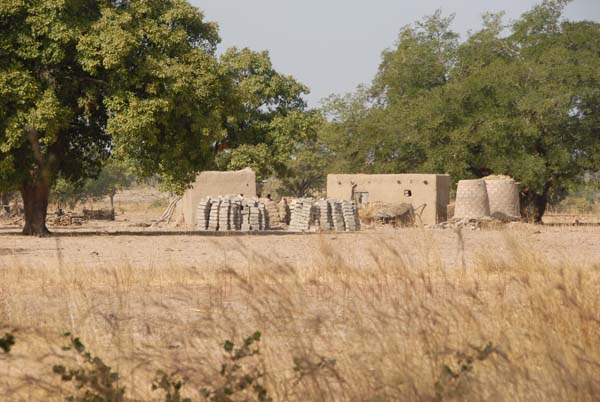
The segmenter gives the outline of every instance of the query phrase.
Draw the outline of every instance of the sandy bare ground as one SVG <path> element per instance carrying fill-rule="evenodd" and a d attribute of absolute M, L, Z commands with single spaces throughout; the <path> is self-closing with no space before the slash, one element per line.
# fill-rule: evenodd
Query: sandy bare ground
<path fill-rule="evenodd" d="M 309 267 L 315 263 L 311 257 L 323 242 L 331 244 L 344 260 L 356 266 L 370 266 L 381 247 L 388 247 L 405 255 L 421 258 L 424 248 L 429 253 L 428 258 L 440 258 L 444 266 L 453 267 L 471 263 L 479 256 L 501 252 L 512 240 L 525 245 L 544 256 L 580 263 L 600 264 L 600 227 L 540 227 L 524 225 L 504 229 L 475 231 L 465 230 L 460 234 L 453 230 L 413 229 L 390 229 L 368 230 L 359 233 L 307 234 L 302 235 L 283 232 L 255 235 L 218 235 L 195 232 L 174 231 L 164 232 L 150 230 L 118 227 L 119 232 L 107 231 L 105 226 L 100 231 L 92 225 L 78 229 L 55 229 L 55 237 L 41 239 L 21 237 L 15 228 L 0 228 L 0 265 L 20 264 L 41 267 L 62 264 L 92 267 L 109 264 L 113 261 L 119 264 L 127 263 L 138 268 L 161 266 L 188 266 L 196 269 L 225 267 L 246 268 L 256 259 L 265 258 L 274 262 L 284 262 L 298 268 Z"/>
<path fill-rule="evenodd" d="M 541 255 L 574 262 L 600 264 L 600 226 L 551 226 L 544 227 L 520 224 L 479 231 L 464 230 L 460 234 L 453 230 L 377 228 L 365 230 L 359 233 L 309 234 L 293 234 L 282 231 L 255 235 L 240 234 L 218 235 L 180 229 L 149 229 L 147 225 L 160 216 L 168 202 L 168 195 L 148 186 L 140 186 L 118 193 L 115 198 L 116 222 L 91 221 L 79 226 L 49 228 L 57 236 L 45 239 L 20 237 L 18 227 L 0 224 L 0 266 L 19 264 L 24 266 L 49 267 L 61 264 L 91 267 L 104 265 L 129 263 L 137 268 L 170 266 L 202 268 L 246 268 L 254 264 L 256 259 L 266 258 L 274 263 L 284 263 L 299 268 L 315 265 L 314 256 L 323 243 L 332 244 L 334 249 L 351 266 L 367 266 L 374 262 L 374 257 L 383 246 L 417 259 L 423 258 L 423 250 L 427 250 L 427 258 L 440 259 L 444 266 L 453 267 L 471 263 L 481 255 L 493 255 L 509 248 L 512 241 L 525 245 Z M 545 218 L 550 224 L 579 222 L 596 223 L 600 217 L 593 215 L 549 215 Z M 93 204 L 79 205 L 78 208 L 108 208 L 108 199 Z"/>

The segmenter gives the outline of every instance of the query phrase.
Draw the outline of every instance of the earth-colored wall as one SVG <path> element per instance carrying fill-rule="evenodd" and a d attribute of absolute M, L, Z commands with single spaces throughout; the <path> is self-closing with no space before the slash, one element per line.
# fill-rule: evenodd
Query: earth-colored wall
<path fill-rule="evenodd" d="M 196 222 L 196 212 L 199 201 L 204 198 L 210 196 L 218 196 L 242 194 L 247 198 L 256 197 L 256 177 L 255 172 L 248 168 L 240 171 L 219 172 L 221 171 L 207 171 L 200 173 L 192 187 L 186 191 L 181 200 L 181 210 L 185 225 L 190 226 L 194 226 Z"/>
<path fill-rule="evenodd" d="M 362 192 L 369 193 L 369 202 L 400 203 L 410 203 L 418 213 L 424 205 L 420 216 L 423 224 L 432 225 L 447 220 L 447 207 L 449 203 L 451 179 L 449 175 L 423 174 L 385 174 L 375 175 L 359 174 L 343 175 L 333 174 L 328 176 L 327 183 L 327 197 L 331 199 L 340 199 L 351 200 L 354 192 Z"/>

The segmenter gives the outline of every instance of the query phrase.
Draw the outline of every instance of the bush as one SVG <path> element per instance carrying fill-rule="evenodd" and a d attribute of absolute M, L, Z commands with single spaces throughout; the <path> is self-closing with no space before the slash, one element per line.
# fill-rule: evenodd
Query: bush
<path fill-rule="evenodd" d="M 0 337 L 0 350 L 1 348 L 4 353 L 9 353 L 11 349 L 15 344 L 15 340 L 14 336 L 10 333 L 6 333 L 1 339 Z"/>
<path fill-rule="evenodd" d="M 200 391 L 207 402 L 273 402 L 262 382 L 265 373 L 264 368 L 255 360 L 260 353 L 259 344 L 261 336 L 261 332 L 256 332 L 251 336 L 245 339 L 239 348 L 230 340 L 224 342 L 225 359 L 221 367 L 219 380 L 203 387 Z M 73 384 L 73 393 L 66 398 L 70 402 L 123 402 L 128 401 L 125 388 L 119 384 L 119 374 L 113 370 L 98 357 L 93 356 L 86 348 L 79 338 L 73 337 L 69 332 L 64 335 L 69 338 L 69 344 L 62 348 L 66 351 L 74 351 L 77 356 L 83 359 L 83 363 L 72 369 L 61 364 L 53 366 L 53 372 L 60 376 L 61 380 Z M 164 402 L 192 402 L 190 398 L 183 398 L 181 391 L 186 381 L 175 374 L 169 374 L 164 371 L 160 370 L 151 386 L 153 391 L 162 390 L 165 396 Z"/>

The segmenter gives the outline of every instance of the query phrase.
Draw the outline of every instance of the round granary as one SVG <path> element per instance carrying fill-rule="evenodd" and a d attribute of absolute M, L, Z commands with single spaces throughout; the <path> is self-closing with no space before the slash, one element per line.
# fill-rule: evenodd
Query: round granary
<path fill-rule="evenodd" d="M 454 218 L 478 218 L 490 215 L 489 200 L 485 181 L 481 179 L 475 180 L 465 180 L 459 181 L 457 189 Z"/>
<path fill-rule="evenodd" d="M 520 219 L 520 211 L 519 190 L 518 183 L 511 178 L 495 179 L 486 179 L 485 180 L 489 200 L 490 212 L 491 216 L 500 219 L 505 219 L 516 220 Z"/>

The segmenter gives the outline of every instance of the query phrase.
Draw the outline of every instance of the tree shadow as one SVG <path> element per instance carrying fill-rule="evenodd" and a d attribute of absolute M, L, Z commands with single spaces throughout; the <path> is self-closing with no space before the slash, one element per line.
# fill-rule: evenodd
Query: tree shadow
<path fill-rule="evenodd" d="M 110 236 L 110 237 L 123 236 L 160 237 L 189 236 L 214 237 L 235 237 L 258 236 L 285 236 L 316 235 L 320 233 L 316 232 L 292 232 L 284 230 L 250 231 L 252 232 L 228 231 L 229 232 L 187 230 L 117 230 L 113 231 L 107 230 L 93 230 L 85 229 L 52 230 L 48 238 Z M 5 227 L 0 229 L 0 236 L 23 236 L 20 228 L 14 227 Z M 332 234 L 340 234 L 335 232 L 329 232 Z"/>

